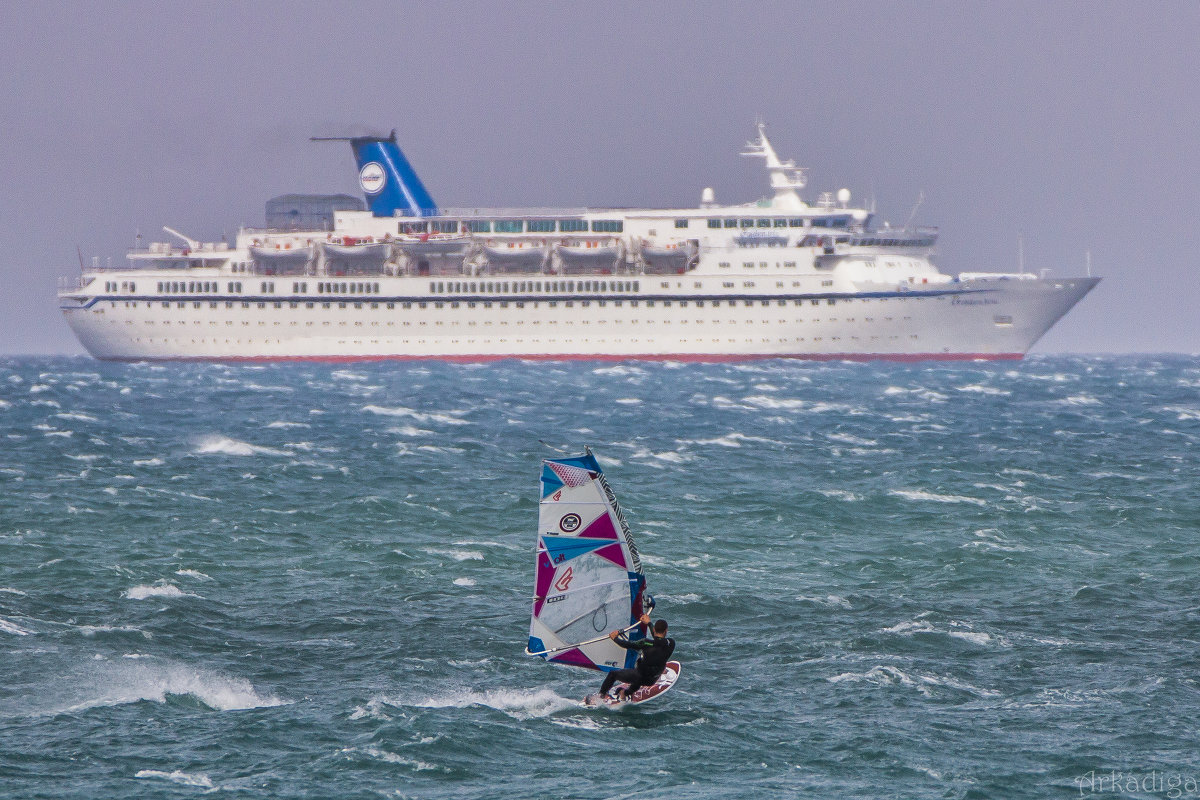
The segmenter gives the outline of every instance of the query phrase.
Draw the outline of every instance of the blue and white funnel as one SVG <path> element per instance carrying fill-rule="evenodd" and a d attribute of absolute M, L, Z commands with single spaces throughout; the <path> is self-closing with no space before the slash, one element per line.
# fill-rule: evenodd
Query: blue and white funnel
<path fill-rule="evenodd" d="M 350 139 L 359 171 L 360 184 L 372 214 L 377 217 L 410 216 L 432 216 L 440 214 L 436 204 L 397 144 L 396 133 L 394 129 L 388 138 L 376 137 L 355 137 Z"/>

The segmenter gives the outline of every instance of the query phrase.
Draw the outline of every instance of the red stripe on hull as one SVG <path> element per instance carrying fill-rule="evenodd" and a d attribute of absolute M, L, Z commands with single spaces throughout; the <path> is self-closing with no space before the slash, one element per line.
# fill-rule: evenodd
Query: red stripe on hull
<path fill-rule="evenodd" d="M 838 354 L 647 354 L 625 355 L 614 354 L 434 355 L 356 355 L 187 357 L 133 358 L 103 358 L 99 360 L 133 363 L 148 361 L 183 361 L 228 363 L 245 362 L 259 363 L 288 362 L 341 363 L 392 361 L 435 361 L 455 363 L 478 363 L 511 360 L 556 361 L 602 361 L 606 362 L 639 361 L 714 363 L 755 361 L 773 359 L 793 359 L 817 361 L 846 361 L 863 362 L 880 361 L 908 363 L 926 361 L 1010 361 L 1023 359 L 1024 353 L 973 353 L 867 354 L 842 353 Z"/>

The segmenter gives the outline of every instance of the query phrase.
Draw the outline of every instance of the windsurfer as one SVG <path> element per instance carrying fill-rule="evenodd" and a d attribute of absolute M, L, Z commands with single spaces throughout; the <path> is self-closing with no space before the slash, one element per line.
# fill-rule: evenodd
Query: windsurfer
<path fill-rule="evenodd" d="M 600 690 L 600 695 L 605 697 L 617 681 L 628 683 L 628 687 L 618 690 L 617 699 L 623 701 L 643 686 L 654 684 L 662 673 L 675 647 L 675 640 L 666 636 L 668 627 L 665 620 L 659 618 L 650 629 L 653 636 L 649 639 L 629 640 L 620 629 L 612 631 L 608 636 L 618 645 L 628 650 L 636 650 L 639 655 L 638 660 L 633 668 L 608 671 Z M 649 614 L 643 614 L 639 621 L 649 627 L 651 623 Z"/>

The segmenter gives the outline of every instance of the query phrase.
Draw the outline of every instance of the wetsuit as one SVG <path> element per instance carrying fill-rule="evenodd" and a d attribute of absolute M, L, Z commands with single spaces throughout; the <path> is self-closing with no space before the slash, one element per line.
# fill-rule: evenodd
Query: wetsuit
<path fill-rule="evenodd" d="M 634 668 L 614 670 L 607 673 L 600 691 L 601 696 L 607 695 L 615 682 L 619 681 L 629 683 L 625 696 L 631 696 L 641 687 L 655 683 L 663 671 L 675 648 L 675 641 L 668 637 L 654 637 L 631 641 L 623 635 L 614 640 L 617 644 L 626 649 L 638 651 L 639 658 Z"/>

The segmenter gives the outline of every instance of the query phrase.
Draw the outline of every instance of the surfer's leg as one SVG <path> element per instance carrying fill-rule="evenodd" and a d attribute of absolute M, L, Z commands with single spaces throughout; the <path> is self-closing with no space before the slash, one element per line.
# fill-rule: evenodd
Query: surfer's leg
<path fill-rule="evenodd" d="M 600 691 L 600 695 L 607 695 L 616 681 L 628 682 L 640 679 L 640 676 L 635 669 L 621 669 L 608 672 L 605 678 Z"/>

